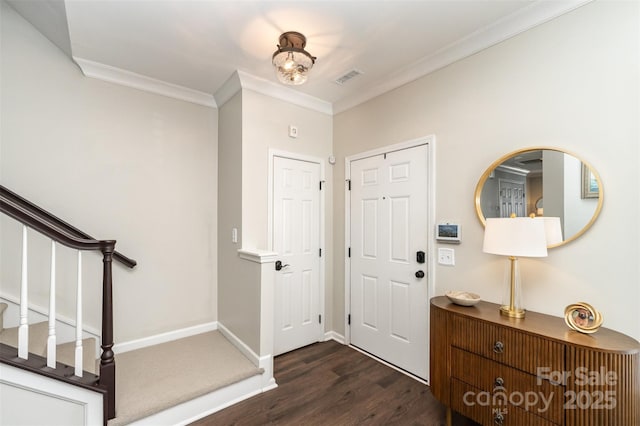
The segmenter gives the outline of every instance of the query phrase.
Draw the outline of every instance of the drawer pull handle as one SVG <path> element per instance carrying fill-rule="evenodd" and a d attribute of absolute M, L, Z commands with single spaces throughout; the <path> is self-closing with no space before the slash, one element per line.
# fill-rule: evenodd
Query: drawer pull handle
<path fill-rule="evenodd" d="M 505 418 L 504 417 L 501 413 L 497 413 L 494 417 L 494 423 L 499 426 L 502 426 L 504 423 Z"/>
<path fill-rule="evenodd" d="M 493 350 L 495 353 L 503 353 L 504 349 L 504 345 L 502 342 L 498 341 L 497 341 L 494 343 Z"/>
<path fill-rule="evenodd" d="M 497 377 L 494 382 L 494 389 L 497 388 L 504 388 L 504 379 L 501 377 Z"/>

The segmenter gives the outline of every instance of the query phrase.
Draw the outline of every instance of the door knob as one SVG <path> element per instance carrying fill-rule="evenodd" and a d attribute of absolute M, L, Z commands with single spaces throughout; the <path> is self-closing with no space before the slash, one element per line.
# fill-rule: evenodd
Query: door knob
<path fill-rule="evenodd" d="M 418 270 L 415 274 L 416 278 L 420 278 L 419 279 L 424 277 L 425 275 L 425 274 L 422 270 Z"/>
<path fill-rule="evenodd" d="M 284 266 L 280 260 L 279 260 L 275 262 L 275 269 L 276 271 L 280 271 L 280 270 L 289 266 L 291 265 L 287 264 L 284 264 Z"/>

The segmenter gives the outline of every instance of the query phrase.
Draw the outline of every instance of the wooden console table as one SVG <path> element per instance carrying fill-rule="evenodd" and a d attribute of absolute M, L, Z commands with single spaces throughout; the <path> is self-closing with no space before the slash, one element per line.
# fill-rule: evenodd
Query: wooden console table
<path fill-rule="evenodd" d="M 447 406 L 447 424 L 451 426 L 451 409 L 485 425 L 541 426 L 562 425 L 589 426 L 640 426 L 640 343 L 628 336 L 605 328 L 589 335 L 570 330 L 561 318 L 529 311 L 524 319 L 512 319 L 499 315 L 499 305 L 482 301 L 470 308 L 450 303 L 445 296 L 431 299 L 430 346 L 430 384 L 433 395 Z"/>

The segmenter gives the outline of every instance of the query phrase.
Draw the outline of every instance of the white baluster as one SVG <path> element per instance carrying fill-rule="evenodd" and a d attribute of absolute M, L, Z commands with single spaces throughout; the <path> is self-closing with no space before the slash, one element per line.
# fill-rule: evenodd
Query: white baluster
<path fill-rule="evenodd" d="M 82 252 L 78 250 L 77 285 L 76 321 L 76 336 L 75 359 L 75 370 L 74 374 L 79 377 L 82 377 L 83 373 L 83 365 L 82 328 L 83 328 L 82 319 Z"/>
<path fill-rule="evenodd" d="M 49 330 L 47 344 L 47 366 L 56 369 L 56 245 L 54 239 L 51 242 L 51 255 L 50 288 L 49 315 Z"/>
<path fill-rule="evenodd" d="M 21 281 L 20 304 L 20 319 L 18 333 L 18 357 L 24 359 L 28 359 L 28 343 L 29 337 L 28 314 L 28 287 L 27 236 L 27 227 L 23 225 L 22 240 L 22 266 Z"/>

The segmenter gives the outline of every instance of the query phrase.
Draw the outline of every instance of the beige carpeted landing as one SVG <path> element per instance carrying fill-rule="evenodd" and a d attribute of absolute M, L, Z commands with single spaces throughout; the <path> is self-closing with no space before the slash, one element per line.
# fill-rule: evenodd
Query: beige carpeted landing
<path fill-rule="evenodd" d="M 116 417 L 108 422 L 109 426 L 124 425 L 255 375 L 262 373 L 262 369 L 256 367 L 217 331 L 206 333 L 170 342 L 116 355 Z"/>

